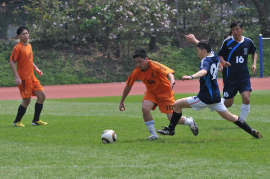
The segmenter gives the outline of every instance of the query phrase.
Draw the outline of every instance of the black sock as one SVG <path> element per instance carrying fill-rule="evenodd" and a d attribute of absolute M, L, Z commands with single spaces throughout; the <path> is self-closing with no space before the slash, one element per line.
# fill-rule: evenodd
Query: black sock
<path fill-rule="evenodd" d="M 36 103 L 35 106 L 35 110 L 33 122 L 39 121 L 40 115 L 41 112 L 43 108 L 43 104 Z"/>
<path fill-rule="evenodd" d="M 21 104 L 18 109 L 18 112 L 15 120 L 14 123 L 16 123 L 20 121 L 21 121 L 21 120 L 24 115 L 26 111 L 26 107 L 25 109 Z"/>
<path fill-rule="evenodd" d="M 240 116 L 236 122 L 234 122 L 234 123 L 241 128 L 250 134 L 251 134 L 252 129 Z"/>
<path fill-rule="evenodd" d="M 168 126 L 170 130 L 174 131 L 176 126 L 178 123 L 182 115 L 182 111 L 181 113 L 177 113 L 173 111 L 173 112 L 169 126 Z"/>

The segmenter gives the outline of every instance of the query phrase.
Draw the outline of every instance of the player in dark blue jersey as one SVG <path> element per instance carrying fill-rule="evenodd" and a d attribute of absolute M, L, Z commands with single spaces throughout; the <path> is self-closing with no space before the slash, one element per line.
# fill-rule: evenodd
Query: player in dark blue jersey
<path fill-rule="evenodd" d="M 225 40 L 224 41 L 218 53 L 221 61 L 224 65 L 223 70 L 223 83 L 224 81 L 223 97 L 226 101 L 224 103 L 226 107 L 231 107 L 234 101 L 234 97 L 238 91 L 241 95 L 242 99 L 241 114 L 241 119 L 246 120 L 250 110 L 250 94 L 252 90 L 250 80 L 249 70 L 247 65 L 248 61 L 248 55 L 252 53 L 252 58 L 253 64 L 251 69 L 255 75 L 257 69 L 256 65 L 257 59 L 256 49 L 254 44 L 251 40 L 247 38 L 242 36 L 243 28 L 243 24 L 239 21 L 235 21 L 231 23 L 230 27 L 232 31 L 233 36 Z"/>
<path fill-rule="evenodd" d="M 194 78 L 200 78 L 200 90 L 197 96 L 179 99 L 175 101 L 174 105 L 174 109 L 173 114 L 169 126 L 157 131 L 159 133 L 165 135 L 175 135 L 175 127 L 180 119 L 182 115 L 182 109 L 187 108 L 193 108 L 197 111 L 208 107 L 209 108 L 216 111 L 223 118 L 234 123 L 247 132 L 256 138 L 262 138 L 262 135 L 256 130 L 251 128 L 242 118 L 230 113 L 227 109 L 224 104 L 221 100 L 220 93 L 217 81 L 217 76 L 218 68 L 220 61 L 218 56 L 211 50 L 211 46 L 209 42 L 205 40 L 197 41 L 192 33 L 186 36 L 188 40 L 197 44 L 196 46 L 197 54 L 201 60 L 198 72 L 194 74 L 189 76 L 187 75 L 182 77 L 182 80 L 191 80 Z M 197 125 L 193 129 L 198 131 L 198 127 Z"/>

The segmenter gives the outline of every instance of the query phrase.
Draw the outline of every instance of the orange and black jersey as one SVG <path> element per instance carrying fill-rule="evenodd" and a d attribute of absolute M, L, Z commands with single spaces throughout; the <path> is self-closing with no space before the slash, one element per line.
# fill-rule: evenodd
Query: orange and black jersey
<path fill-rule="evenodd" d="M 30 44 L 26 45 L 24 45 L 20 42 L 18 42 L 13 49 L 10 59 L 10 60 L 14 60 L 14 63 L 18 62 L 17 63 L 17 70 L 18 74 L 21 79 L 21 80 L 28 79 L 32 79 L 34 75 L 33 66 L 33 56 L 32 47 Z"/>
<path fill-rule="evenodd" d="M 159 63 L 155 61 L 149 60 L 149 68 L 145 71 L 141 71 L 141 69 L 139 68 L 135 68 L 131 74 L 126 82 L 128 86 L 132 87 L 135 81 L 139 79 L 140 80 L 145 84 L 148 91 L 152 92 L 158 97 L 162 99 L 166 100 L 171 97 L 173 97 L 173 91 L 171 91 L 170 80 L 169 82 L 168 77 L 167 77 L 169 73 L 174 73 L 174 71 L 166 66 Z"/>

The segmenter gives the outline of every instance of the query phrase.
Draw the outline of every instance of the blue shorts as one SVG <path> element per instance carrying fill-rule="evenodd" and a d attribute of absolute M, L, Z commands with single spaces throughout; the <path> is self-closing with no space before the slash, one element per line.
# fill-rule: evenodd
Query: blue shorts
<path fill-rule="evenodd" d="M 223 98 L 228 99 L 235 98 L 233 97 L 237 94 L 238 90 L 240 94 L 245 91 L 252 91 L 250 80 L 251 79 L 248 79 L 240 83 L 236 84 L 225 84 L 223 90 Z"/>

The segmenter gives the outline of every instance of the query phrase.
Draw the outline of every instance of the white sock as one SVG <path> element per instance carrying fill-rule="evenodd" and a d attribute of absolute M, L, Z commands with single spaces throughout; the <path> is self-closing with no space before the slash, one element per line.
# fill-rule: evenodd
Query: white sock
<path fill-rule="evenodd" d="M 189 125 L 193 124 L 193 120 L 190 118 L 186 118 L 185 116 L 185 121 L 184 125 Z"/>
<path fill-rule="evenodd" d="M 242 104 L 241 109 L 241 116 L 240 117 L 245 121 L 250 111 L 250 104 L 248 105 Z"/>
<path fill-rule="evenodd" d="M 157 135 L 155 129 L 154 124 L 154 120 L 150 120 L 152 121 L 145 122 L 146 125 L 151 135 Z"/>

